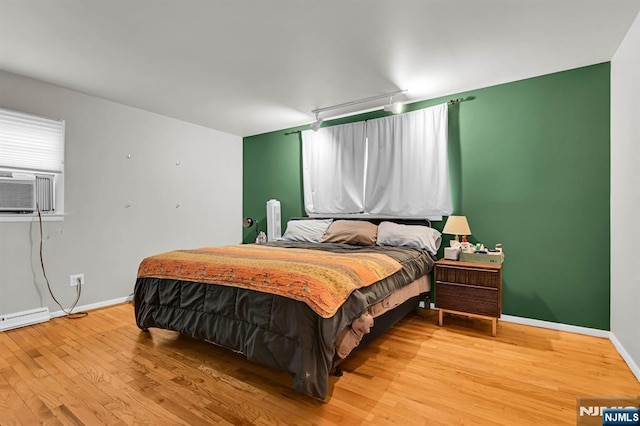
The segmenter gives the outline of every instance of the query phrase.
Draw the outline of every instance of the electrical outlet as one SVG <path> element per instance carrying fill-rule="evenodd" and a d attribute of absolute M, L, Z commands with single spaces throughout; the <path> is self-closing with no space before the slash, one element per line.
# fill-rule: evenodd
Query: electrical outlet
<path fill-rule="evenodd" d="M 69 280 L 70 278 L 70 286 L 77 286 L 79 282 L 81 286 L 85 284 L 84 279 L 84 274 L 73 274 L 75 275 L 70 275 Z"/>

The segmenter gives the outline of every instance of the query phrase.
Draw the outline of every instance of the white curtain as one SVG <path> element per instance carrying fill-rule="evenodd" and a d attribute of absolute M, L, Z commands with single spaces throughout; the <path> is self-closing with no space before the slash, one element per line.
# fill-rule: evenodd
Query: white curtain
<path fill-rule="evenodd" d="M 304 201 L 307 214 L 364 213 L 364 201 L 363 197 L 366 144 L 364 121 L 344 125 L 322 128 L 315 132 L 308 130 L 302 132 L 303 176 Z"/>
<path fill-rule="evenodd" d="M 365 195 L 365 211 L 370 214 L 409 217 L 449 216 L 452 212 L 449 181 L 447 143 L 448 123 L 447 118 L 448 108 L 446 103 L 436 106 L 404 114 L 369 120 L 367 126 L 368 148 Z"/>

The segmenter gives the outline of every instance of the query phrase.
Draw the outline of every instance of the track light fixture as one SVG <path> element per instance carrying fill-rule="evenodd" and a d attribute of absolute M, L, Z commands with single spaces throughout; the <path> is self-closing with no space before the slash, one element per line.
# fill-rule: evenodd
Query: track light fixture
<path fill-rule="evenodd" d="M 393 102 L 393 96 L 392 94 L 389 98 L 389 102 L 388 104 L 384 106 L 384 111 L 391 112 L 395 114 L 397 114 L 401 113 L 403 108 L 403 104 L 399 102 Z"/>
<path fill-rule="evenodd" d="M 407 92 L 406 88 L 404 90 L 399 90 L 389 93 L 378 95 L 363 99 L 344 103 L 322 108 L 319 108 L 311 111 L 312 114 L 315 114 L 316 120 L 311 125 L 311 129 L 314 131 L 318 131 L 323 121 L 323 119 L 319 117 L 319 113 L 331 110 L 344 108 L 359 104 L 368 103 L 381 99 L 389 98 L 389 104 L 384 106 L 384 111 L 390 111 L 394 113 L 401 113 L 403 104 L 399 102 L 392 103 L 393 97 Z"/>
<path fill-rule="evenodd" d="M 312 131 L 317 132 L 321 126 L 324 120 L 323 119 L 319 117 L 319 112 L 316 112 L 315 115 L 316 120 L 311 124 L 311 130 L 314 130 Z"/>

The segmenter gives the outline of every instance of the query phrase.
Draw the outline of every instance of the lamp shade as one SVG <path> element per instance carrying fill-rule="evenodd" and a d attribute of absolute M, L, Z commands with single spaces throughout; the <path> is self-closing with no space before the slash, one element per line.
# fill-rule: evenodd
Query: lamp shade
<path fill-rule="evenodd" d="M 442 232 L 445 234 L 458 235 L 472 235 L 467 221 L 466 216 L 449 216 L 445 225 Z"/>

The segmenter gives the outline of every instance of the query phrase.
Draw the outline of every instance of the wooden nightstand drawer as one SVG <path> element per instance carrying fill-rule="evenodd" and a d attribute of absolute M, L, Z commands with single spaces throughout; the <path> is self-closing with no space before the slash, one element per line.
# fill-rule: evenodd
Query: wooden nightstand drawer
<path fill-rule="evenodd" d="M 493 317 L 500 317 L 499 306 L 499 293 L 497 289 L 479 287 L 475 286 L 436 282 L 436 303 L 438 308 L 447 309 L 471 313 Z"/>
<path fill-rule="evenodd" d="M 499 288 L 501 281 L 500 270 L 493 269 L 466 267 L 455 267 L 439 266 L 436 270 L 435 279 L 440 282 L 466 284 L 495 288 Z"/>

